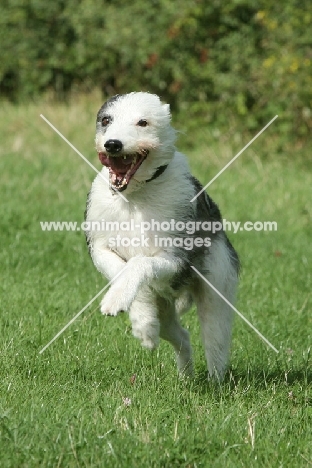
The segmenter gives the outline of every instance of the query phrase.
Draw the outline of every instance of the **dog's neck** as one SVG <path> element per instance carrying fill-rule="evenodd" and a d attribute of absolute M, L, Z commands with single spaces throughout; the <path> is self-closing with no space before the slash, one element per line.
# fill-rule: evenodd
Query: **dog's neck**
<path fill-rule="evenodd" d="M 156 169 L 156 170 L 152 177 L 150 179 L 146 180 L 146 183 L 154 180 L 160 176 L 165 171 L 168 166 L 168 164 L 160 166 Z"/>
<path fill-rule="evenodd" d="M 130 186 L 131 190 L 131 192 L 127 194 L 127 189 L 125 192 L 127 196 L 140 189 L 147 183 L 152 181 L 156 179 L 161 175 L 162 175 L 168 166 L 168 164 L 164 164 L 166 165 L 159 166 L 155 171 L 152 177 L 144 181 L 137 181 L 133 179 Z M 111 194 L 115 195 L 119 192 L 113 190 Z"/>

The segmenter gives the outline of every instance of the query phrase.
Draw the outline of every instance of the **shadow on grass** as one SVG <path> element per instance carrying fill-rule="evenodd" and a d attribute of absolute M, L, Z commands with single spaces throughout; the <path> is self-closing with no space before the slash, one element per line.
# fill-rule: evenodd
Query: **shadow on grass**
<path fill-rule="evenodd" d="M 210 393 L 211 391 L 219 393 L 230 392 L 236 391 L 238 388 L 243 389 L 243 388 L 252 387 L 256 390 L 263 390 L 275 385 L 288 387 L 297 384 L 307 386 L 312 384 L 312 371 L 307 365 L 300 368 L 278 368 L 268 371 L 259 367 L 249 368 L 232 368 L 228 370 L 222 382 L 208 380 L 206 369 L 202 368 L 195 378 L 194 384 L 196 389 L 201 393 Z"/>

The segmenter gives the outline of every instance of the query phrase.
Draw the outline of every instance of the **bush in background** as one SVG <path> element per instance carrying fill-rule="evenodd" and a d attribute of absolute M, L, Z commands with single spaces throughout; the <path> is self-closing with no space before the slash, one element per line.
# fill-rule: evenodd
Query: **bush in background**
<path fill-rule="evenodd" d="M 195 122 L 198 118 L 221 125 L 241 118 L 250 130 L 268 122 L 275 114 L 279 114 L 279 128 L 285 134 L 300 137 L 307 135 L 312 125 L 311 22 L 312 14 L 307 1 L 287 0 L 283 2 L 247 0 L 232 0 L 226 3 L 219 0 L 182 0 L 176 3 L 170 0 L 132 1 L 60 0 L 49 2 L 42 0 L 3 0 L 0 9 L 0 34 L 2 57 L 0 64 L 0 94 L 13 101 L 37 96 L 51 89 L 57 98 L 64 99 L 73 90 L 88 91 L 100 86 L 105 96 L 135 90 L 147 90 L 161 95 L 173 108 Z"/>

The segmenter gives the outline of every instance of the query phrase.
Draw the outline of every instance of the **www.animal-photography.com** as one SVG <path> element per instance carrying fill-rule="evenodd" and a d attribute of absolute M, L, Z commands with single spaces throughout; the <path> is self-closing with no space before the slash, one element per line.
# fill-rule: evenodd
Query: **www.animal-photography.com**
<path fill-rule="evenodd" d="M 182 0 L 178 6 L 168 0 L 132 3 L 86 0 L 78 2 L 14 2 L 10 0 L 0 7 L 2 56 L 0 68 L 1 194 L 1 268 L 0 467 L 143 467 L 269 467 L 309 467 L 312 463 L 311 289 L 312 167 L 311 149 L 312 99 L 311 15 L 308 4 L 234 1 L 226 3 Z"/>

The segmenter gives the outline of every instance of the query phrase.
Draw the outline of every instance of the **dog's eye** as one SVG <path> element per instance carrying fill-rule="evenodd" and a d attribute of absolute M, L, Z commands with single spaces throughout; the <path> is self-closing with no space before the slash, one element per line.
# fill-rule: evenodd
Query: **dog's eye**
<path fill-rule="evenodd" d="M 142 119 L 138 121 L 137 125 L 142 127 L 146 127 L 148 124 L 147 120 L 143 119 Z"/>
<path fill-rule="evenodd" d="M 110 121 L 109 117 L 105 116 L 104 118 L 103 116 L 102 122 L 102 126 L 105 127 L 110 123 Z"/>

